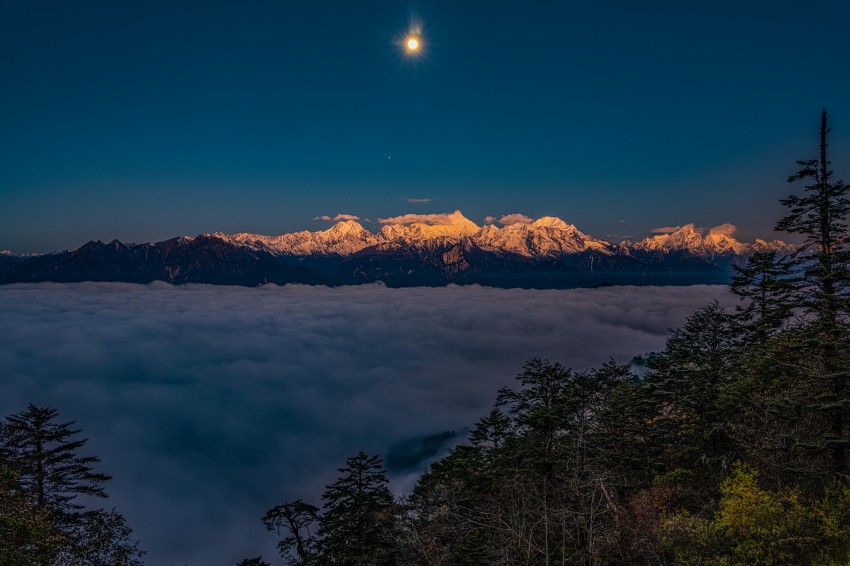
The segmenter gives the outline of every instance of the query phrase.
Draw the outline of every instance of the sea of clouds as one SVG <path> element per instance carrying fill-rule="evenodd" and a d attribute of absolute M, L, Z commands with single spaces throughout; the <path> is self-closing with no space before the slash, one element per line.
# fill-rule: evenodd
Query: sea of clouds
<path fill-rule="evenodd" d="M 21 411 L 29 402 L 56 407 L 64 419 L 76 421 L 89 440 L 85 451 L 102 457 L 101 470 L 113 475 L 106 504 L 122 512 L 147 551 L 147 564 L 229 565 L 260 553 L 275 564 L 274 535 L 265 531 L 260 519 L 265 510 L 284 500 L 301 497 L 315 502 L 346 458 L 360 450 L 386 455 L 390 447 L 409 447 L 432 434 L 465 430 L 490 408 L 500 387 L 511 384 L 527 358 L 546 357 L 577 369 L 595 366 L 611 357 L 619 361 L 662 348 L 668 328 L 680 325 L 689 314 L 716 299 L 729 307 L 737 302 L 725 286 L 623 287 L 568 290 L 530 290 L 469 287 L 390 289 L 376 285 L 337 288 L 296 286 L 253 288 L 92 283 L 0 285 L 0 415 Z M 408 471 L 394 475 L 394 490 L 402 493 L 414 479 Z"/>

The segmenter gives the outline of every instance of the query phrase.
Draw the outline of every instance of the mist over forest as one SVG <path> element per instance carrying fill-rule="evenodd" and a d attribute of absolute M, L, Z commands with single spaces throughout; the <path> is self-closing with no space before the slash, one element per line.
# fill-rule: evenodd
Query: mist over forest
<path fill-rule="evenodd" d="M 59 408 L 61 420 L 75 420 L 89 441 L 85 450 L 102 458 L 101 468 L 115 477 L 107 486 L 110 504 L 122 511 L 152 563 L 230 564 L 255 550 L 274 557 L 274 540 L 258 520 L 276 498 L 317 498 L 348 455 L 359 449 L 387 455 L 394 444 L 396 457 L 404 459 L 404 440 L 455 430 L 459 437 L 438 445 L 440 449 L 465 437 L 469 427 L 488 410 L 499 387 L 510 384 L 529 356 L 547 357 L 581 370 L 612 357 L 622 362 L 662 347 L 669 328 L 679 326 L 690 313 L 716 299 L 728 307 L 738 302 L 724 286 L 632 287 L 561 291 L 505 290 L 477 287 L 390 289 L 375 285 L 338 288 L 295 286 L 257 288 L 81 283 L 0 286 L 0 365 L 4 373 L 0 388 L 0 415 L 18 412 L 31 403 Z M 406 462 L 393 475 L 394 490 L 409 491 L 426 462 Z"/>

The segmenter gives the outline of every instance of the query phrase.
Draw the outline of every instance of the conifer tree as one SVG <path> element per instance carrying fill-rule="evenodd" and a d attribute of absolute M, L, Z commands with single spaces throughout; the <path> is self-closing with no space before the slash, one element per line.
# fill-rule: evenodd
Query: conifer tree
<path fill-rule="evenodd" d="M 501 411 L 497 408 L 493 408 L 487 416 L 479 420 L 470 433 L 469 438 L 471 445 L 478 450 L 483 458 L 487 460 L 492 459 L 504 445 L 509 435 L 511 423 L 509 418 Z"/>
<path fill-rule="evenodd" d="M 650 393 L 659 405 L 654 427 L 659 437 L 657 441 L 666 445 L 671 468 L 681 467 L 691 469 L 700 464 L 708 464 L 716 472 L 721 472 L 730 463 L 725 431 L 721 425 L 723 419 L 721 397 L 721 389 L 732 380 L 738 341 L 732 317 L 716 302 L 691 315 L 681 328 L 673 330 L 664 351 L 652 359 L 646 381 Z"/>
<path fill-rule="evenodd" d="M 850 207 L 848 196 L 850 187 L 841 180 L 835 180 L 827 155 L 827 136 L 830 131 L 827 125 L 827 115 L 825 109 L 821 116 L 819 158 L 797 161 L 801 169 L 787 178 L 790 183 L 801 181 L 807 182 L 804 196 L 792 195 L 779 201 L 790 209 L 789 213 L 777 223 L 776 230 L 803 235 L 805 240 L 796 257 L 796 263 L 801 269 L 810 290 L 808 305 L 817 315 L 819 323 L 829 332 L 840 322 L 841 315 L 846 313 L 846 302 L 848 290 L 848 263 L 850 259 L 850 237 L 846 220 Z"/>
<path fill-rule="evenodd" d="M 111 477 L 96 471 L 93 466 L 101 460 L 94 456 L 82 456 L 77 453 L 86 444 L 86 439 L 77 437 L 80 431 L 73 428 L 73 422 L 56 422 L 58 413 L 55 409 L 30 405 L 24 411 L 7 417 L 0 427 L 0 455 L 2 462 L 14 475 L 15 491 L 31 512 L 49 519 L 51 528 L 60 539 L 56 556 L 50 563 L 84 566 L 134 566 L 142 564 L 138 559 L 144 554 L 130 537 L 131 532 L 123 517 L 114 510 L 90 509 L 78 501 L 77 497 L 107 498 L 103 485 Z"/>
<path fill-rule="evenodd" d="M 797 300 L 798 280 L 793 272 L 793 260 L 778 256 L 777 251 L 765 251 L 752 254 L 744 267 L 734 266 L 735 274 L 731 284 L 731 291 L 747 303 L 742 307 L 737 307 L 738 315 L 743 327 L 749 335 L 748 341 L 757 344 L 764 344 L 768 338 L 781 329 L 792 313 Z"/>
<path fill-rule="evenodd" d="M 94 471 L 93 465 L 99 462 L 99 458 L 92 456 L 81 456 L 76 452 L 86 444 L 85 438 L 76 438 L 80 430 L 72 428 L 73 422 L 55 423 L 58 412 L 54 409 L 30 404 L 25 411 L 7 417 L 2 426 L 2 454 L 17 475 L 17 481 L 29 504 L 36 508 L 49 508 L 64 519 L 70 519 L 78 515 L 83 506 L 74 500 L 80 495 L 105 498 L 106 494 L 102 484 L 110 479 L 108 475 Z"/>
<path fill-rule="evenodd" d="M 790 209 L 789 214 L 778 222 L 777 230 L 803 235 L 806 240 L 795 258 L 807 290 L 804 306 L 816 317 L 809 336 L 814 350 L 820 352 L 811 371 L 824 382 L 826 391 L 814 408 L 825 412 L 830 420 L 831 432 L 825 440 L 832 455 L 833 473 L 844 476 L 848 471 L 847 448 L 850 438 L 847 432 L 847 415 L 850 403 L 847 392 L 849 375 L 847 355 L 848 344 L 847 319 L 848 295 L 850 291 L 848 268 L 850 261 L 850 234 L 846 220 L 850 207 L 850 187 L 841 180 L 835 180 L 827 154 L 827 136 L 830 130 L 827 125 L 827 115 L 825 109 L 821 115 L 819 158 L 797 162 L 801 169 L 789 177 L 788 182 L 806 181 L 804 196 L 792 195 L 779 201 Z"/>
<path fill-rule="evenodd" d="M 388 487 L 388 480 L 381 457 L 367 455 L 361 451 L 355 456 L 347 459 L 345 467 L 338 469 L 342 476 L 328 487 L 323 495 L 324 511 L 320 525 L 322 563 L 349 566 L 373 566 L 394 564 L 392 542 L 393 519 L 392 512 L 394 501 Z"/>

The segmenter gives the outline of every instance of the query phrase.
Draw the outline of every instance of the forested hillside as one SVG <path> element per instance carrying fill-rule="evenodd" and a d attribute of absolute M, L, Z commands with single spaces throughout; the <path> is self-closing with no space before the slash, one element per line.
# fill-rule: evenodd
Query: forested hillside
<path fill-rule="evenodd" d="M 805 239 L 797 252 L 787 257 L 773 252 L 755 253 L 747 265 L 738 269 L 730 290 L 742 299 L 735 313 L 711 304 L 693 314 L 681 328 L 672 331 L 663 351 L 650 355 L 644 375 L 635 375 L 630 366 L 609 361 L 592 370 L 577 372 L 549 360 L 531 359 L 521 371 L 515 387 L 499 390 L 493 410 L 476 423 L 467 440 L 430 466 L 408 498 L 393 500 L 381 458 L 361 453 L 347 461 L 338 480 L 326 489 L 320 507 L 298 500 L 273 507 L 262 521 L 280 537 L 279 551 L 286 564 L 390 565 L 737 564 L 850 564 L 850 335 L 848 331 L 848 186 L 834 178 L 827 155 L 827 122 L 823 112 L 818 158 L 798 162 L 798 171 L 789 178 L 799 192 L 780 201 L 789 209 L 776 228 Z M 258 557 L 242 561 L 243 566 L 267 564 Z"/>

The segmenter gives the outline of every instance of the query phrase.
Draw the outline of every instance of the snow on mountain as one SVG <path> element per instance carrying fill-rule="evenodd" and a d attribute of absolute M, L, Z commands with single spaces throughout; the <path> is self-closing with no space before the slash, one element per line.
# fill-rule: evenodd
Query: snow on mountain
<path fill-rule="evenodd" d="M 704 239 L 704 244 L 706 248 L 717 253 L 722 253 L 731 252 L 737 254 L 741 254 L 746 252 L 748 246 L 738 241 L 728 234 L 709 232 Z"/>
<path fill-rule="evenodd" d="M 458 209 L 450 214 L 424 215 L 410 215 L 382 220 L 384 226 L 377 235 L 382 242 L 391 243 L 401 241 L 408 243 L 437 238 L 460 238 L 474 235 L 480 230 L 479 226 L 465 217 Z"/>
<path fill-rule="evenodd" d="M 655 235 L 633 243 L 626 241 L 621 243 L 621 248 L 650 253 L 654 252 L 661 253 L 688 252 L 695 255 L 710 256 L 726 254 L 742 255 L 758 251 L 771 251 L 790 252 L 794 247 L 779 240 L 768 242 L 758 239 L 752 244 L 742 243 L 730 235 L 735 229 L 720 231 L 711 230 L 704 236 L 691 223 L 681 227 L 671 233 Z"/>
<path fill-rule="evenodd" d="M 0 256 L 7 258 L 13 259 L 17 258 L 18 259 L 36 257 L 46 255 L 64 253 L 71 250 L 61 250 L 52 252 L 44 253 L 33 252 L 17 253 L 10 250 L 0 250 Z"/>
<path fill-rule="evenodd" d="M 516 223 L 499 228 L 492 225 L 485 226 L 472 238 L 482 249 L 490 251 L 504 251 L 528 257 L 555 257 L 577 253 L 589 250 L 597 250 L 607 254 L 614 253 L 611 244 L 606 241 L 596 239 L 581 232 L 574 226 L 554 217 L 543 217 L 531 223 Z"/>
<path fill-rule="evenodd" d="M 231 235 L 216 233 L 215 236 L 234 244 L 243 246 L 253 249 L 265 251 L 274 255 L 306 256 L 313 255 L 350 255 L 367 247 L 375 245 L 380 242 L 375 235 L 364 229 L 358 222 L 351 220 L 347 220 L 338 223 L 326 230 L 317 232 L 303 231 L 277 236 L 265 236 L 256 234 L 242 233 Z"/>
<path fill-rule="evenodd" d="M 782 253 L 792 253 L 799 247 L 776 239 L 769 242 L 759 238 L 758 237 L 750 247 L 750 252 L 761 252 L 776 251 Z"/>
<path fill-rule="evenodd" d="M 554 258 L 589 251 L 596 251 L 607 255 L 640 253 L 661 254 L 684 252 L 699 256 L 738 255 L 767 250 L 790 252 L 793 247 L 778 240 L 771 241 L 757 240 L 753 245 L 742 243 L 731 236 L 735 226 L 726 224 L 708 231 L 705 235 L 691 223 L 667 233 L 654 235 L 636 242 L 625 241 L 616 246 L 607 241 L 582 233 L 577 227 L 556 217 L 545 216 L 530 223 L 524 216 L 520 221 L 500 227 L 490 224 L 480 227 L 457 211 L 446 214 L 412 214 L 380 220 L 383 226 L 375 235 L 353 220 L 342 221 L 323 231 L 302 231 L 276 236 L 241 233 L 230 235 L 215 233 L 216 237 L 236 245 L 277 255 L 294 256 L 349 256 L 367 248 L 390 249 L 399 246 L 429 248 L 449 243 L 461 243 L 492 252 L 505 252 L 529 258 Z"/>
<path fill-rule="evenodd" d="M 646 252 L 659 251 L 667 253 L 686 250 L 695 251 L 701 251 L 704 247 L 704 242 L 703 238 L 696 230 L 693 223 L 681 227 L 673 232 L 668 234 L 658 234 L 636 242 L 630 245 L 632 249 Z"/>

